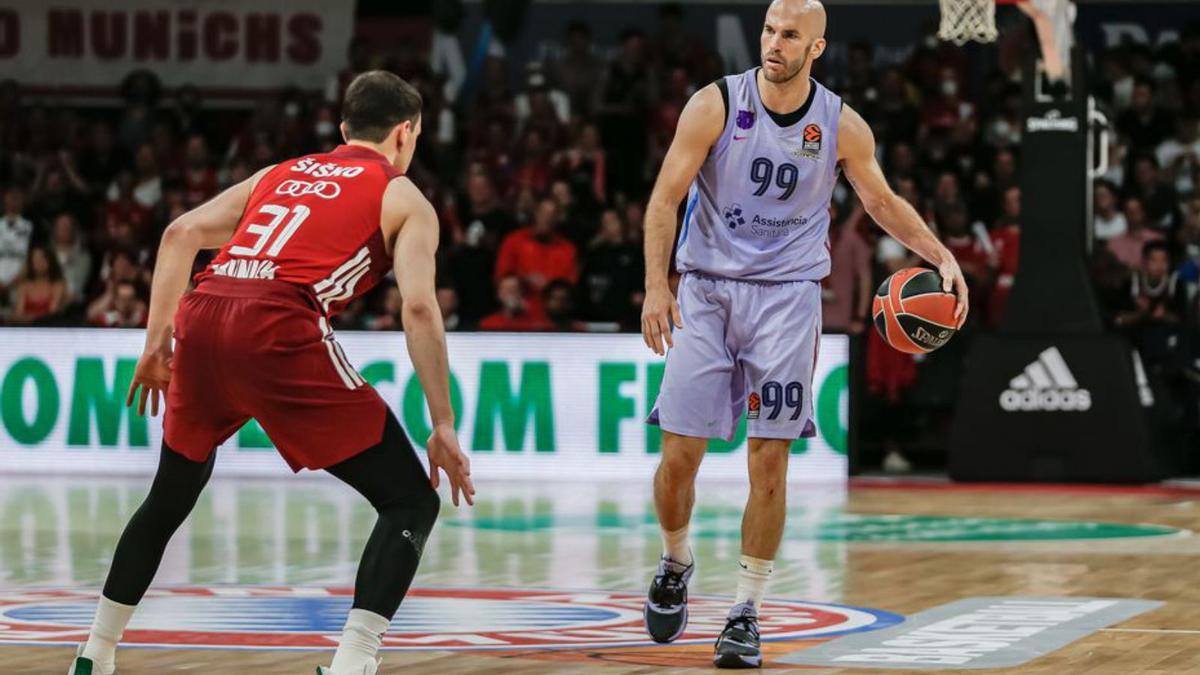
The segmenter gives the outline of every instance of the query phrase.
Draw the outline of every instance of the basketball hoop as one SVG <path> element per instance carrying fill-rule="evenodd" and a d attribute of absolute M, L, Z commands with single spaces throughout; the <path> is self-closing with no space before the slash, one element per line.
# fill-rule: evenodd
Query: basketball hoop
<path fill-rule="evenodd" d="M 961 46 L 970 41 L 989 43 L 994 42 L 998 35 L 995 22 L 995 8 L 996 0 L 940 0 L 941 18 L 938 33 L 939 38 Z"/>

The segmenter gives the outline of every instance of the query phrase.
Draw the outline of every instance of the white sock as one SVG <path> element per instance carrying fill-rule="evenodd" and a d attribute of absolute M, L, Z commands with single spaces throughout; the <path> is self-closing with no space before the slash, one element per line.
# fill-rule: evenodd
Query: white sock
<path fill-rule="evenodd" d="M 390 624 L 390 619 L 364 609 L 350 609 L 343 633 L 331 664 L 330 668 L 336 675 L 347 674 L 359 675 L 368 664 L 374 665 L 377 652 L 382 643 L 382 638 Z"/>
<path fill-rule="evenodd" d="M 752 603 L 756 611 L 760 608 L 764 597 L 767 583 L 773 570 L 773 561 L 760 559 L 745 555 L 742 555 L 739 560 L 740 571 L 734 605 L 746 602 Z"/>
<path fill-rule="evenodd" d="M 674 531 L 661 530 L 665 553 L 667 557 L 673 561 L 689 566 L 692 562 L 688 533 L 689 528 L 686 524 L 684 527 Z"/>
<path fill-rule="evenodd" d="M 99 599 L 91 631 L 81 656 L 92 659 L 97 671 L 97 675 L 111 675 L 115 669 L 115 652 L 124 630 L 136 609 L 136 605 L 126 605 L 117 603 L 101 595 Z"/>

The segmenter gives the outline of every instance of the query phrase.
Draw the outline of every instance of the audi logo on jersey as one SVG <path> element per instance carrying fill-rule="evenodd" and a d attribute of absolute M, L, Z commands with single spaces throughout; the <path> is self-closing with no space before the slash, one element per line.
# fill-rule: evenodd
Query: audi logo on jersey
<path fill-rule="evenodd" d="M 337 183 L 330 181 L 307 181 L 290 179 L 279 184 L 275 190 L 276 194 L 287 195 L 297 197 L 312 194 L 325 199 L 334 199 L 340 195 L 341 189 Z"/>

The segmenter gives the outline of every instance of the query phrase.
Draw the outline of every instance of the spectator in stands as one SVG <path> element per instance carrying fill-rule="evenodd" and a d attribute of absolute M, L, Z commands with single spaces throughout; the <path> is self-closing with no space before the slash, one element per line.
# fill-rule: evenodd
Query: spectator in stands
<path fill-rule="evenodd" d="M 604 62 L 595 54 L 590 26 L 585 22 L 576 20 L 567 24 L 562 53 L 551 69 L 555 79 L 570 99 L 571 110 L 586 117 L 590 117 L 594 105 L 593 93 L 604 72 Z"/>
<path fill-rule="evenodd" d="M 68 294 L 62 271 L 57 259 L 47 246 L 35 245 L 29 248 L 23 271 L 13 288 L 13 311 L 12 318 L 15 323 L 28 324 L 55 316 L 65 308 L 68 302 Z"/>
<path fill-rule="evenodd" d="M 88 201 L 87 186 L 74 169 L 69 153 L 62 151 L 57 155 L 47 156 L 39 163 L 33 189 L 33 199 L 30 209 L 31 219 L 38 224 L 47 223 L 60 212 L 67 211 L 79 220 L 90 216 L 91 208 Z"/>
<path fill-rule="evenodd" d="M 560 279 L 549 282 L 543 290 L 542 300 L 545 316 L 545 325 L 539 329 L 557 332 L 582 332 L 587 330 L 587 325 L 574 319 L 574 289 L 571 284 Z"/>
<path fill-rule="evenodd" d="M 903 444 L 911 439 L 914 425 L 912 407 L 907 401 L 907 394 L 917 382 L 917 365 L 912 355 L 891 348 L 874 329 L 867 333 L 866 364 L 867 403 L 869 407 L 866 418 L 876 422 L 867 426 L 871 433 L 877 433 L 882 447 L 882 465 L 885 470 L 893 472 L 904 472 L 911 469 L 911 462 L 904 455 Z M 883 235 L 878 242 L 876 257 L 884 277 L 904 268 L 916 265 L 920 260 L 892 237 Z"/>
<path fill-rule="evenodd" d="M 996 262 L 988 250 L 986 243 L 980 240 L 971 229 L 967 206 L 959 201 L 942 207 L 938 220 L 942 228 L 941 239 L 957 260 L 972 291 L 972 299 L 989 284 Z"/>
<path fill-rule="evenodd" d="M 1178 207 L 1178 198 L 1173 186 L 1161 180 L 1157 162 L 1152 155 L 1144 154 L 1135 158 L 1132 184 L 1127 186 L 1129 195 L 1138 197 L 1145 210 L 1149 226 L 1164 233 L 1173 230 Z"/>
<path fill-rule="evenodd" d="M 162 198 L 162 178 L 159 171 L 153 148 L 147 144 L 142 144 L 137 148 L 134 158 L 134 172 L 132 178 L 132 197 L 140 206 L 148 210 L 152 210 Z M 108 188 L 108 199 L 117 200 L 120 195 L 120 186 L 115 182 Z"/>
<path fill-rule="evenodd" d="M 118 173 L 109 190 L 109 198 L 104 207 L 104 223 L 105 228 L 118 221 L 129 223 L 134 230 L 135 238 L 144 239 L 149 238 L 152 228 L 153 212 L 139 201 L 135 195 L 134 178 L 132 173 L 127 170 L 123 170 Z"/>
<path fill-rule="evenodd" d="M 90 194 L 102 194 L 117 174 L 128 162 L 127 155 L 117 146 L 112 127 L 107 121 L 97 121 L 92 123 L 87 144 L 80 158 L 79 165 L 79 173 L 88 184 Z"/>
<path fill-rule="evenodd" d="M 960 206 L 966 206 L 963 196 L 958 175 L 952 171 L 942 171 L 937 177 L 937 181 L 935 185 L 933 199 L 933 210 L 938 219 L 939 226 L 944 226 L 943 219 L 949 211 Z"/>
<path fill-rule="evenodd" d="M 117 129 L 117 137 L 119 142 L 126 150 L 133 151 L 141 144 L 149 141 L 149 137 L 153 112 L 158 102 L 162 87 L 158 78 L 148 70 L 138 69 L 128 74 L 121 85 L 121 93 L 126 105 Z"/>
<path fill-rule="evenodd" d="M 996 278 L 987 308 L 989 325 L 994 327 L 999 325 L 1003 317 L 1018 266 L 1019 257 L 1021 215 L 1021 200 L 1019 187 L 1014 186 L 1007 189 L 1004 194 L 1002 213 L 990 235 L 997 263 Z"/>
<path fill-rule="evenodd" d="M 342 141 L 338 127 L 339 115 L 331 106 L 326 105 L 318 108 L 313 128 L 313 134 L 317 146 L 316 151 L 323 152 L 329 152 L 336 148 Z"/>
<path fill-rule="evenodd" d="M 1172 185 L 1178 193 L 1186 196 L 1193 194 L 1195 178 L 1200 177 L 1200 119 L 1194 116 L 1178 118 L 1175 135 L 1160 144 L 1156 151 L 1156 158 L 1167 182 Z"/>
<path fill-rule="evenodd" d="M 501 200 L 491 177 L 482 166 L 476 165 L 469 169 L 466 187 L 467 191 L 468 208 L 464 210 L 460 217 L 466 228 L 466 235 L 469 239 L 486 240 L 486 245 L 494 249 L 508 234 L 517 229 L 517 222 Z"/>
<path fill-rule="evenodd" d="M 968 323 L 972 325 L 988 317 L 986 302 L 990 299 L 998 261 L 989 239 L 981 238 L 982 224 L 970 225 L 968 207 L 960 201 L 942 207 L 939 211 L 938 222 L 941 228 L 941 239 L 958 261 L 967 282 L 972 305 L 978 310 L 968 317 Z"/>
<path fill-rule="evenodd" d="M 592 322 L 615 322 L 624 327 L 631 327 L 638 324 L 634 295 L 641 291 L 644 276 L 642 252 L 628 240 L 625 225 L 618 210 L 610 208 L 603 211 L 599 232 L 587 248 L 583 258 L 580 280 L 582 303 L 582 317 Z"/>
<path fill-rule="evenodd" d="M 375 316 L 368 317 L 364 322 L 366 328 L 370 330 L 403 330 L 402 318 L 403 300 L 399 288 L 390 283 L 384 291 L 384 299 L 381 313 Z"/>
<path fill-rule="evenodd" d="M 1127 225 L 1126 232 L 1108 239 L 1107 246 L 1117 260 L 1128 269 L 1133 270 L 1141 266 L 1143 258 L 1142 252 L 1148 242 L 1160 240 L 1164 238 L 1162 233 L 1152 229 L 1148 225 L 1145 211 L 1141 200 L 1136 197 L 1128 197 L 1124 203 L 1124 214 Z"/>
<path fill-rule="evenodd" d="M 115 293 L 115 284 L 122 282 L 132 283 L 136 286 L 148 286 L 150 270 L 141 267 L 134 252 L 127 249 L 117 248 L 108 252 L 107 257 L 99 272 L 99 281 L 103 289 L 103 294 L 111 295 Z"/>
<path fill-rule="evenodd" d="M 650 120 L 650 159 L 655 165 L 662 162 L 675 134 L 677 122 L 684 107 L 694 91 L 685 68 L 681 66 L 674 66 L 666 74 L 666 79 L 654 105 Z"/>
<path fill-rule="evenodd" d="M 859 231 L 869 222 L 860 201 L 854 200 L 849 214 L 843 219 L 836 218 L 837 207 L 833 208 L 835 216 L 830 232 L 829 243 L 832 265 L 830 274 L 822 282 L 822 322 L 825 330 L 860 335 L 868 323 L 873 290 L 871 260 L 871 250 Z"/>
<path fill-rule="evenodd" d="M 1187 285 L 1190 297 L 1200 298 L 1200 263 L 1200 193 L 1187 202 L 1184 206 L 1184 214 L 1179 236 L 1179 243 L 1183 254 L 1183 258 L 1178 271 L 1181 282 Z M 1195 346 L 1200 349 L 1200 344 Z M 1196 319 L 1200 319 L 1199 313 Z"/>
<path fill-rule="evenodd" d="M 645 188 L 645 165 L 646 151 L 645 124 L 651 93 L 650 72 L 647 68 L 645 36 L 641 31 L 631 29 L 623 32 L 620 37 L 621 47 L 616 59 L 611 63 L 601 83 L 595 90 L 598 95 L 596 110 L 600 124 L 601 135 L 612 160 L 608 167 L 607 182 L 611 189 L 618 190 L 632 197 L 640 198 Z"/>
<path fill-rule="evenodd" d="M 463 224 L 461 240 L 448 246 L 443 257 L 444 267 L 450 274 L 450 282 L 458 294 L 462 312 L 468 321 L 477 321 L 490 311 L 494 304 L 493 272 L 496 254 L 503 237 L 517 228 L 516 220 L 499 199 L 490 176 L 478 165 L 469 169 L 466 185 L 465 208 L 455 213 L 453 219 Z"/>
<path fill-rule="evenodd" d="M 73 216 L 64 212 L 55 218 L 51 229 L 50 244 L 63 276 L 67 291 L 67 303 L 72 304 L 83 300 L 92 269 L 91 254 L 84 244 L 82 235 Z"/>
<path fill-rule="evenodd" d="M 139 328 L 145 326 L 147 304 L 139 297 L 137 286 L 131 281 L 123 280 L 109 284 L 107 290 L 88 307 L 87 316 L 89 323 L 102 327 Z"/>
<path fill-rule="evenodd" d="M 1107 180 L 1098 180 L 1094 187 L 1093 230 L 1095 239 L 1103 242 L 1127 232 L 1127 224 L 1124 213 L 1117 208 L 1117 199 L 1115 186 Z"/>
<path fill-rule="evenodd" d="M 508 276 L 497 280 L 497 297 L 500 307 L 498 311 L 482 319 L 479 324 L 480 331 L 531 331 L 543 329 L 546 325 L 545 321 L 531 313 L 524 298 L 521 281 L 517 276 Z"/>
<path fill-rule="evenodd" d="M 559 223 L 558 231 L 574 245 L 577 251 L 584 249 L 594 238 L 599 228 L 599 215 L 586 205 L 578 203 L 569 185 L 565 180 L 557 179 L 550 185 L 549 196 L 558 205 Z M 536 201 L 531 197 L 528 213 L 536 212 Z"/>
<path fill-rule="evenodd" d="M 899 141 L 891 146 L 887 155 L 889 159 L 887 164 L 892 176 L 898 179 L 904 178 L 916 181 L 919 177 L 916 156 L 912 145 L 907 142 Z"/>
<path fill-rule="evenodd" d="M 1179 342 L 1186 299 L 1178 282 L 1178 275 L 1171 270 L 1169 249 L 1165 242 L 1153 241 L 1145 245 L 1140 268 L 1131 276 L 1125 301 L 1116 309 L 1115 324 L 1129 334 L 1148 368 L 1170 367 L 1180 353 Z"/>
<path fill-rule="evenodd" d="M 599 131 L 595 124 L 588 123 L 581 126 L 572 144 L 555 158 L 555 173 L 567 182 L 571 189 L 574 202 L 589 210 L 606 201 L 606 154 L 600 143 Z"/>
<path fill-rule="evenodd" d="M 436 291 L 436 297 L 442 315 L 444 327 L 446 331 L 458 331 L 467 329 L 458 311 L 458 298 L 457 293 L 454 288 L 447 286 L 441 286 Z"/>
<path fill-rule="evenodd" d="M 950 67 L 941 68 L 937 95 L 929 100 L 923 108 L 920 115 L 922 126 L 935 131 L 949 131 L 961 120 L 974 116 L 974 106 L 960 97 L 960 78 L 957 69 Z"/>
<path fill-rule="evenodd" d="M 218 180 L 221 190 L 241 182 L 252 176 L 254 172 L 246 160 L 239 158 L 234 158 L 225 169 L 218 173 Z"/>
<path fill-rule="evenodd" d="M 543 64 L 537 60 L 526 65 L 525 74 L 525 91 L 515 97 L 513 101 L 513 106 L 518 133 L 530 129 L 538 129 L 545 137 L 547 142 L 553 142 L 560 139 L 561 131 L 571 118 L 570 99 L 566 93 L 551 86 Z"/>
<path fill-rule="evenodd" d="M 203 134 L 207 119 L 203 111 L 203 101 L 199 90 L 195 85 L 185 84 L 177 89 L 174 96 L 170 115 L 177 129 L 186 135 Z"/>
<path fill-rule="evenodd" d="M 214 196 L 218 190 L 216 173 L 210 165 L 208 147 L 204 137 L 198 134 L 194 134 L 188 138 L 185 153 L 185 164 L 181 172 L 186 189 L 185 200 L 188 208 L 194 208 Z"/>
<path fill-rule="evenodd" d="M 369 328 L 366 324 L 368 317 L 366 313 L 366 299 L 360 297 L 351 302 L 338 314 L 333 319 L 334 327 L 340 330 L 363 330 Z"/>
<path fill-rule="evenodd" d="M 699 75 L 705 61 L 706 44 L 704 40 L 693 33 L 684 21 L 682 4 L 678 2 L 662 2 L 658 8 L 657 25 L 649 40 L 648 48 L 651 67 L 658 73 L 665 73 L 675 68 L 684 68 L 694 75 Z"/>
<path fill-rule="evenodd" d="M 1134 84 L 1129 107 L 1117 117 L 1116 126 L 1122 136 L 1136 148 L 1154 149 L 1165 140 L 1172 130 L 1172 126 L 1169 115 L 1154 103 L 1155 88 L 1151 80 L 1141 77 Z"/>
<path fill-rule="evenodd" d="M 578 278 L 575 246 L 556 232 L 559 216 L 557 203 L 551 198 L 543 198 L 538 204 L 533 221 L 530 225 L 515 231 L 505 238 L 498 255 L 495 271 L 496 281 L 511 276 L 516 276 L 521 280 L 527 302 L 537 314 L 543 288 L 551 281 L 561 279 L 574 284 Z"/>
<path fill-rule="evenodd" d="M 524 136 L 520 155 L 515 168 L 511 186 L 514 191 L 519 191 L 524 188 L 529 188 L 536 194 L 544 193 L 549 187 L 552 175 L 550 150 L 543 135 L 543 131 L 536 127 L 527 130 Z"/>
<path fill-rule="evenodd" d="M 24 210 L 25 192 L 15 185 L 5 189 L 3 203 L 4 211 L 0 219 L 0 310 L 8 305 L 11 289 L 20 276 L 30 245 L 34 228 L 33 223 L 23 215 Z"/>
<path fill-rule="evenodd" d="M 918 112 L 906 81 L 898 68 L 892 67 L 884 70 L 879 79 L 878 99 L 869 109 L 874 111 L 869 120 L 878 140 L 885 146 L 889 146 L 895 149 L 899 144 L 916 137 L 918 129 Z M 892 173 L 898 173 L 902 167 L 890 166 Z"/>

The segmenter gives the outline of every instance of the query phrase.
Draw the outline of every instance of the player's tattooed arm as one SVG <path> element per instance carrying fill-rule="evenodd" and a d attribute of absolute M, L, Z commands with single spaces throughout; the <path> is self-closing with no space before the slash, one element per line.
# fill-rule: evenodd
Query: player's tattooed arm
<path fill-rule="evenodd" d="M 670 329 L 671 321 L 678 329 L 683 327 L 679 307 L 668 286 L 668 268 L 676 232 L 679 205 L 712 147 L 720 137 L 725 124 L 725 109 L 721 94 L 716 85 L 708 85 L 691 97 L 681 114 L 672 143 L 665 157 L 647 207 L 645 218 L 645 295 L 642 318 L 643 337 L 648 347 L 660 355 L 665 353 L 664 340 L 667 348 L 673 346 Z"/>
<path fill-rule="evenodd" d="M 839 122 L 838 153 L 845 175 L 859 197 L 866 211 L 879 226 L 895 239 L 936 267 L 943 278 L 943 290 L 957 294 L 958 303 L 955 315 L 960 325 L 965 320 L 968 309 L 968 295 L 966 283 L 957 261 L 925 223 L 912 205 L 895 193 L 887 183 L 875 155 L 876 145 L 872 130 L 863 118 L 849 106 L 844 105 Z"/>

